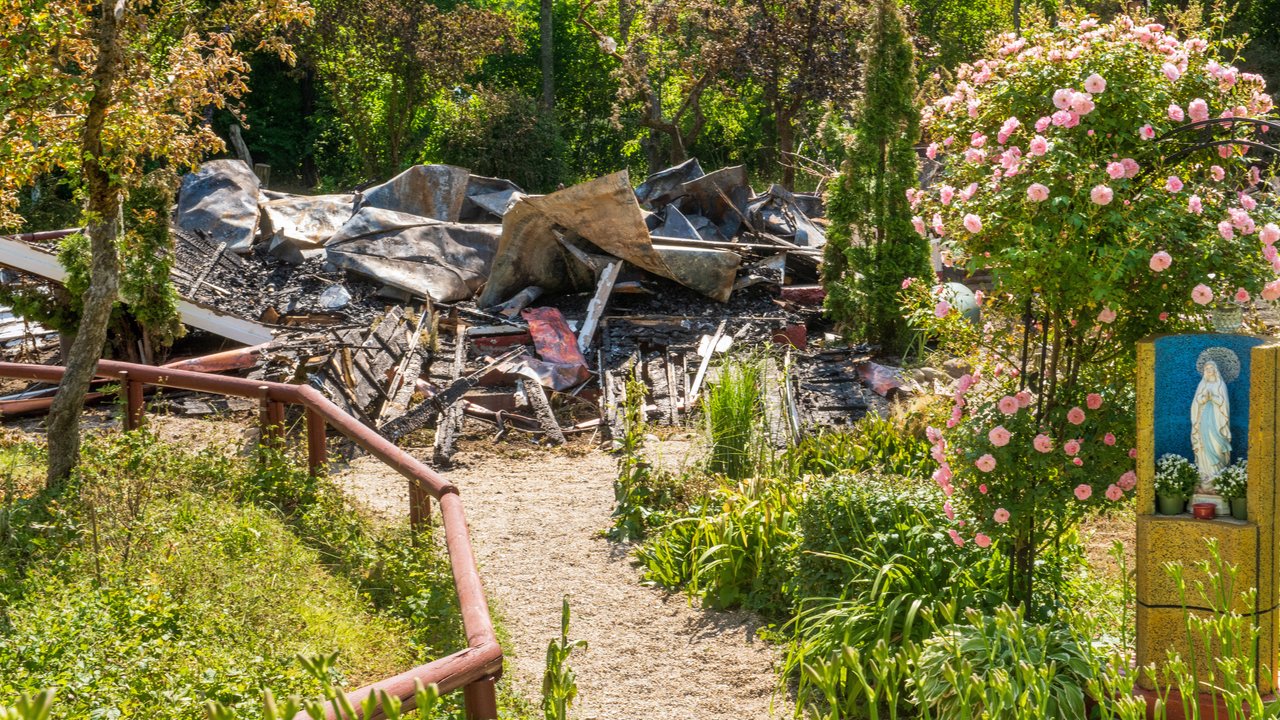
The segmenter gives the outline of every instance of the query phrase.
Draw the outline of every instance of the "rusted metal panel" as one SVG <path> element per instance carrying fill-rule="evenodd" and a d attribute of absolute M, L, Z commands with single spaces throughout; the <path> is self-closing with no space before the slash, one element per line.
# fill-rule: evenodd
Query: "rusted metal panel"
<path fill-rule="evenodd" d="M 528 324 L 536 351 L 541 360 L 525 359 L 513 372 L 537 380 L 556 390 L 564 390 L 586 381 L 590 374 L 584 357 L 577 345 L 577 339 L 558 309 L 543 307 L 522 310 L 522 316 Z"/>

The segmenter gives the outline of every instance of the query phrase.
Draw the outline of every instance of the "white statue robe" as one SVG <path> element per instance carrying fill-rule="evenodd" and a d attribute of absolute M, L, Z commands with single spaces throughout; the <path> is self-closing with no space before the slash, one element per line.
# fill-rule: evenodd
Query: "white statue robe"
<path fill-rule="evenodd" d="M 1212 478 L 1230 464 L 1231 446 L 1231 434 L 1229 424 L 1229 404 L 1226 387 L 1215 364 L 1209 361 L 1205 366 L 1204 376 L 1197 389 L 1191 406 L 1192 432 L 1192 442 L 1196 465 L 1200 475 L 1202 488 L 1213 491 Z"/>

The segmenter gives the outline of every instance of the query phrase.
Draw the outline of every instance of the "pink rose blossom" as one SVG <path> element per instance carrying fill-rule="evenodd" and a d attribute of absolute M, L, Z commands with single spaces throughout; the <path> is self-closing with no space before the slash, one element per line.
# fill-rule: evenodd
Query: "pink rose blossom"
<path fill-rule="evenodd" d="M 1181 76 L 1181 72 L 1177 66 L 1169 62 L 1167 62 L 1162 65 L 1162 71 L 1168 80 L 1175 83 Z"/>
<path fill-rule="evenodd" d="M 924 220 L 919 216 L 914 216 L 911 221 L 913 227 L 918 234 L 922 236 L 926 235 L 926 226 Z"/>
<path fill-rule="evenodd" d="M 975 465 L 981 472 L 991 472 L 996 466 L 996 459 L 990 454 L 984 454 L 975 461 Z"/>
<path fill-rule="evenodd" d="M 1072 114 L 1066 110 L 1060 110 L 1053 113 L 1051 117 L 1053 126 L 1063 127 L 1068 126 L 1071 121 Z"/>
<path fill-rule="evenodd" d="M 945 318 L 951 309 L 949 302 L 945 300 L 940 300 L 935 307 L 934 313 L 937 318 Z"/>
<path fill-rule="evenodd" d="M 952 506 L 949 501 L 948 501 L 943 504 L 944 513 L 949 520 L 955 520 L 955 512 Z"/>
<path fill-rule="evenodd" d="M 1103 405 L 1103 399 L 1101 395 L 1097 393 L 1089 393 L 1086 398 L 1086 407 L 1090 410 L 1098 410 Z"/>
<path fill-rule="evenodd" d="M 949 529 L 948 532 L 949 535 L 955 544 L 960 547 L 964 546 L 965 542 L 964 538 L 960 536 L 957 530 L 953 529 Z"/>
<path fill-rule="evenodd" d="M 1218 223 L 1218 229 L 1221 236 L 1224 240 L 1230 240 L 1234 238 L 1235 233 L 1231 221 L 1225 220 Z"/>
<path fill-rule="evenodd" d="M 1213 300 L 1213 293 L 1209 287 L 1203 284 L 1198 284 L 1192 291 L 1192 298 L 1195 303 L 1202 305 L 1206 305 Z"/>
<path fill-rule="evenodd" d="M 976 215 L 972 213 L 964 215 L 963 223 L 964 227 L 971 233 L 977 233 L 981 231 L 983 226 L 981 219 Z"/>
<path fill-rule="evenodd" d="M 1181 191 L 1184 186 L 1183 182 L 1178 176 L 1168 176 L 1165 186 L 1166 190 L 1171 193 L 1177 193 Z"/>
<path fill-rule="evenodd" d="M 1242 206 L 1246 211 L 1251 211 L 1257 208 L 1257 202 L 1253 197 L 1243 192 L 1239 193 L 1239 199 Z"/>
<path fill-rule="evenodd" d="M 1078 407 L 1073 407 L 1068 411 L 1067 418 L 1068 422 L 1074 425 L 1080 425 L 1085 421 L 1086 417 L 1084 411 Z"/>
<path fill-rule="evenodd" d="M 943 185 L 940 190 L 940 200 L 943 205 L 950 205 L 955 195 L 955 189 L 948 185 Z"/>
<path fill-rule="evenodd" d="M 1275 223 L 1267 223 L 1259 232 L 1259 238 L 1265 245 L 1270 246 L 1280 240 L 1280 227 Z"/>
<path fill-rule="evenodd" d="M 1082 483 L 1074 488 L 1074 495 L 1081 501 L 1086 501 L 1092 496 L 1092 489 L 1090 485 Z"/>
<path fill-rule="evenodd" d="M 1137 457 L 1137 449 L 1135 448 L 1131 448 L 1128 452 L 1129 458 L 1133 459 Z"/>
<path fill-rule="evenodd" d="M 1192 194 L 1188 201 L 1188 210 L 1193 213 L 1199 215 L 1202 213 L 1203 209 L 1201 198 L 1197 195 Z"/>
<path fill-rule="evenodd" d="M 1125 173 L 1123 165 L 1119 162 L 1110 162 L 1106 167 L 1106 171 L 1110 178 L 1117 179 L 1124 177 Z"/>
<path fill-rule="evenodd" d="M 1076 466 L 1083 466 L 1083 459 L 1079 457 L 1072 458 L 1072 464 Z"/>
<path fill-rule="evenodd" d="M 1095 109 L 1095 104 L 1089 94 L 1085 93 L 1078 93 L 1073 96 L 1071 104 L 1071 111 L 1081 116 L 1087 115 Z"/>
<path fill-rule="evenodd" d="M 961 201 L 969 201 L 978 190 L 978 184 L 975 182 L 969 185 L 965 188 L 959 192 Z"/>
<path fill-rule="evenodd" d="M 1262 297 L 1268 301 L 1274 301 L 1280 298 L 1280 279 L 1265 284 L 1262 293 Z"/>
<path fill-rule="evenodd" d="M 939 150 L 939 146 L 935 141 L 927 147 L 926 152 L 926 156 L 930 159 L 935 159 Z"/>
<path fill-rule="evenodd" d="M 986 142 L 986 136 L 980 132 L 974 132 L 971 137 L 971 146 L 975 148 L 982 148 Z"/>
<path fill-rule="evenodd" d="M 1002 426 L 997 426 L 988 432 L 988 438 L 993 445 L 997 447 L 1005 447 L 1010 441 L 1011 433 Z"/>
<path fill-rule="evenodd" d="M 1217 165 L 1212 165 L 1210 169 L 1211 174 L 1214 180 L 1220 182 L 1225 179 L 1225 170 L 1221 167 Z"/>
<path fill-rule="evenodd" d="M 1016 397 L 1006 395 L 998 401 L 997 406 L 1000 412 L 1006 415 L 1014 415 L 1019 409 Z"/>
<path fill-rule="evenodd" d="M 985 496 L 988 492 L 988 487 L 985 483 L 978 485 L 979 492 Z"/>
<path fill-rule="evenodd" d="M 1081 448 L 1080 440 L 1072 439 L 1066 442 L 1063 447 L 1064 453 L 1070 456 L 1074 456 L 1078 454 Z"/>
<path fill-rule="evenodd" d="M 1134 471 L 1130 470 L 1121 475 L 1116 484 L 1124 491 L 1129 491 L 1136 487 L 1137 481 L 1137 477 Z"/>
<path fill-rule="evenodd" d="M 1026 408 L 1030 406 L 1032 398 L 1031 393 L 1026 390 L 1022 390 L 1017 393 L 1014 396 L 1019 408 Z"/>
<path fill-rule="evenodd" d="M 1167 112 L 1169 119 L 1176 122 L 1180 122 L 1184 120 L 1185 114 L 1182 108 L 1175 103 L 1169 105 Z"/>
<path fill-rule="evenodd" d="M 1108 446 L 1114 446 L 1116 442 L 1116 438 L 1114 434 L 1110 433 L 1105 433 L 1103 440 L 1104 444 Z"/>
<path fill-rule="evenodd" d="M 1042 453 L 1049 453 L 1053 448 L 1053 442 L 1046 434 L 1038 434 L 1033 441 L 1033 445 L 1036 450 Z"/>
<path fill-rule="evenodd" d="M 1034 183 L 1028 187 L 1026 192 L 1028 200 L 1035 202 L 1041 202 L 1045 200 L 1049 197 L 1049 188 L 1042 184 L 1038 183 Z"/>
<path fill-rule="evenodd" d="M 1139 165 L 1133 158 L 1125 158 L 1120 161 L 1125 170 L 1125 178 L 1131 178 L 1136 177 L 1140 169 Z"/>
<path fill-rule="evenodd" d="M 1108 324 L 1113 323 L 1117 316 L 1115 312 L 1108 307 L 1104 307 L 1099 313 L 1097 317 L 1098 321 L 1104 324 Z"/>
<path fill-rule="evenodd" d="M 981 164 L 985 159 L 985 154 L 981 149 L 971 148 L 965 151 L 964 155 L 966 162 L 973 164 Z"/>
<path fill-rule="evenodd" d="M 1052 123 L 1052 118 L 1049 116 L 1043 116 L 1037 120 L 1034 126 L 1036 131 L 1039 133 L 1043 133 Z"/>
<path fill-rule="evenodd" d="M 1250 299 L 1250 295 L 1246 289 L 1242 288 L 1238 288 L 1235 294 L 1235 298 L 1236 302 L 1241 303 L 1247 303 Z"/>
<path fill-rule="evenodd" d="M 1040 135 L 1036 135 L 1031 141 L 1029 145 L 1029 153 L 1034 156 L 1042 156 L 1046 154 L 1048 150 L 1048 143 L 1047 139 Z"/>
<path fill-rule="evenodd" d="M 1106 90 L 1106 82 L 1104 78 L 1095 72 L 1085 80 L 1084 85 L 1086 91 L 1092 94 L 1099 94 Z"/>
<path fill-rule="evenodd" d="M 1113 198 L 1113 192 L 1107 185 L 1099 184 L 1091 190 L 1090 196 L 1093 203 L 1104 206 L 1110 203 Z"/>
<path fill-rule="evenodd" d="M 981 548 L 988 548 L 991 544 L 991 538 L 983 533 L 977 533 L 974 537 L 974 543 Z"/>
<path fill-rule="evenodd" d="M 1201 122 L 1209 119 L 1209 111 L 1206 101 L 1197 97 L 1188 105 L 1188 112 L 1193 122 Z"/>
<path fill-rule="evenodd" d="M 1156 134 L 1154 128 L 1149 124 L 1142 126 L 1139 130 L 1139 134 L 1142 139 L 1147 140 L 1155 139 L 1154 138 Z"/>
<path fill-rule="evenodd" d="M 1123 499 L 1123 490 L 1115 484 L 1110 484 L 1105 493 L 1107 499 L 1114 502 Z"/>
<path fill-rule="evenodd" d="M 1155 272 L 1162 272 L 1170 267 L 1172 263 L 1172 257 L 1167 251 L 1158 251 L 1151 256 L 1149 263 L 1150 269 Z"/>
<path fill-rule="evenodd" d="M 1053 104 L 1060 110 L 1066 110 L 1070 107 L 1075 94 L 1074 90 L 1063 88 L 1055 91 L 1053 95 Z"/>
<path fill-rule="evenodd" d="M 1005 508 L 1001 507 L 996 509 L 993 514 L 993 520 L 1000 524 L 1004 524 L 1008 522 L 1010 518 L 1010 513 Z"/>
<path fill-rule="evenodd" d="M 1163 322 L 1168 320 L 1169 316 L 1168 312 L 1162 312 L 1158 315 L 1158 319 Z"/>

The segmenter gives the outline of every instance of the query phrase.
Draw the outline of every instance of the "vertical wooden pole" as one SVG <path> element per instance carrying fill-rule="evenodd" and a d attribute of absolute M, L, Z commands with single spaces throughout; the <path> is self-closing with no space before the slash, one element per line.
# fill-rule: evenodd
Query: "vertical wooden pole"
<path fill-rule="evenodd" d="M 122 371 L 120 375 L 122 388 L 125 398 L 124 426 L 127 431 L 137 430 L 141 425 L 143 417 L 144 409 L 143 383 L 129 379 L 127 371 Z"/>
<path fill-rule="evenodd" d="M 314 476 L 318 474 L 326 464 L 328 459 L 327 455 L 326 432 L 327 426 L 323 415 L 308 407 L 306 413 L 307 440 L 308 446 L 308 465 L 310 474 Z"/>
<path fill-rule="evenodd" d="M 416 531 L 425 529 L 429 526 L 431 509 L 431 496 L 417 481 L 409 480 L 409 508 L 411 529 Z"/>
<path fill-rule="evenodd" d="M 261 438 L 262 443 L 278 446 L 284 434 L 285 409 L 283 403 L 270 399 L 267 386 L 261 386 L 262 398 L 262 408 L 260 414 Z"/>
<path fill-rule="evenodd" d="M 497 720 L 498 714 L 496 695 L 496 679 L 490 677 L 472 683 L 463 687 L 465 712 L 467 720 Z"/>

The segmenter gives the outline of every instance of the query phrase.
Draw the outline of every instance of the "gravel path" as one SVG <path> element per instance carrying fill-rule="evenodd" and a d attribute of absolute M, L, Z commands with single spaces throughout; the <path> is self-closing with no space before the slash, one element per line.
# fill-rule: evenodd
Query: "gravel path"
<path fill-rule="evenodd" d="M 776 652 L 755 635 L 760 621 L 745 613 L 704 611 L 691 607 L 686 598 L 640 585 L 638 571 L 627 559 L 627 548 L 601 538 L 613 505 L 614 458 L 597 451 L 519 451 L 487 445 L 461 451 L 447 476 L 461 489 L 486 590 L 508 633 L 508 673 L 525 698 L 539 698 L 546 644 L 558 635 L 562 595 L 569 594 L 572 609 L 571 638 L 587 640 L 588 649 L 576 651 L 570 662 L 578 678 L 579 700 L 572 714 L 585 720 L 751 720 L 787 716 L 785 697 L 774 703 Z M 403 482 L 384 473 L 375 462 L 363 457 L 338 475 L 350 494 L 375 512 L 401 518 L 408 501 Z M 425 458 L 430 451 L 414 451 Z"/>

